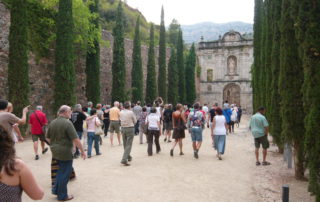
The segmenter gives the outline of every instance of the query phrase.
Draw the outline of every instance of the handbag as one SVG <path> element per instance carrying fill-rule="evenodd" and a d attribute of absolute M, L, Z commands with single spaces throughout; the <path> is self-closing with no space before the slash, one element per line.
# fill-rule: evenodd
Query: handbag
<path fill-rule="evenodd" d="M 95 130 L 95 135 L 103 135 L 104 133 L 104 131 L 102 129 L 102 125 L 97 126 L 99 125 L 96 124 L 96 119 L 95 121 L 95 127 L 96 125 Z M 100 123 L 101 124 L 101 121 L 98 119 Z"/>
<path fill-rule="evenodd" d="M 182 119 L 180 115 L 179 120 L 179 124 L 177 128 L 180 130 L 184 130 L 187 129 L 187 128 L 184 123 L 181 123 L 181 119 Z"/>

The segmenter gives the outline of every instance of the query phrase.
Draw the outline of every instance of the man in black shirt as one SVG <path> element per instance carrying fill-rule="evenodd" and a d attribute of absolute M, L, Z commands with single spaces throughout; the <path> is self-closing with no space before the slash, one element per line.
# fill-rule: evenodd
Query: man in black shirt
<path fill-rule="evenodd" d="M 86 120 L 87 117 L 86 116 L 82 111 L 82 106 L 80 104 L 76 104 L 75 109 L 71 115 L 71 120 L 74 126 L 78 136 L 80 140 L 82 139 L 83 129 L 83 121 Z M 76 148 L 76 151 L 74 155 L 75 158 L 79 157 L 80 154 L 78 148 Z"/>

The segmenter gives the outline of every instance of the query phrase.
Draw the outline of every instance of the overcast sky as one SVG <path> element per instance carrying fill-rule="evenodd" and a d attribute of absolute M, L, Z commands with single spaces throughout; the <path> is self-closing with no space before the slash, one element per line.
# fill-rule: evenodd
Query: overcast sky
<path fill-rule="evenodd" d="M 164 5 L 165 17 L 165 24 L 169 25 L 173 18 L 177 19 L 180 24 L 184 25 L 188 25 L 197 23 L 207 21 L 218 23 L 223 23 L 233 21 L 241 21 L 251 23 L 253 23 L 254 4 L 254 0 L 127 0 L 127 2 L 131 7 L 139 9 L 149 22 L 153 22 L 160 25 L 160 20 L 161 6 Z"/>

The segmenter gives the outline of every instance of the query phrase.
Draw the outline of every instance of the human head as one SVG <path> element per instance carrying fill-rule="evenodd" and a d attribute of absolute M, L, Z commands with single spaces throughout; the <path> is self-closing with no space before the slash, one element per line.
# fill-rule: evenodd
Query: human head
<path fill-rule="evenodd" d="M 214 106 L 217 107 L 218 107 L 218 103 L 215 103 Z"/>
<path fill-rule="evenodd" d="M 8 105 L 8 101 L 6 100 L 0 99 L 0 110 L 6 110 Z"/>
<path fill-rule="evenodd" d="M 88 103 L 88 107 L 90 108 L 94 105 L 93 104 L 90 100 Z"/>
<path fill-rule="evenodd" d="M 82 111 L 84 112 L 88 112 L 88 108 L 86 107 L 82 107 Z"/>
<path fill-rule="evenodd" d="M 150 113 L 156 113 L 157 111 L 155 107 L 152 107 L 150 111 Z"/>
<path fill-rule="evenodd" d="M 130 101 L 126 101 L 124 104 L 124 108 L 126 109 L 130 109 L 131 107 L 131 102 Z"/>
<path fill-rule="evenodd" d="M 66 105 L 62 105 L 59 109 L 58 111 L 58 115 L 65 118 L 69 119 L 71 118 L 71 114 L 72 112 L 70 107 Z"/>
<path fill-rule="evenodd" d="M 136 104 L 138 105 L 141 105 L 141 102 L 139 101 L 138 100 Z"/>
<path fill-rule="evenodd" d="M 258 108 L 258 112 L 262 114 L 266 113 L 265 112 L 265 107 L 262 106 Z"/>
<path fill-rule="evenodd" d="M 114 102 L 114 107 L 119 107 L 119 102 L 117 101 Z"/>
<path fill-rule="evenodd" d="M 197 109 L 195 110 L 200 109 L 200 105 L 197 101 L 197 103 L 195 103 L 193 107 L 195 108 L 193 109 Z"/>
<path fill-rule="evenodd" d="M 7 109 L 6 108 L 7 112 L 12 113 L 13 111 L 13 106 L 11 102 L 8 102 Z"/>
<path fill-rule="evenodd" d="M 171 110 L 172 108 L 172 104 L 168 104 L 168 109 Z"/>
<path fill-rule="evenodd" d="M 40 105 L 38 105 L 37 107 L 36 105 L 36 110 L 38 110 L 42 111 L 43 109 L 44 108 Z"/>
<path fill-rule="evenodd" d="M 147 111 L 147 108 L 146 107 L 142 107 L 142 111 L 145 112 Z"/>
<path fill-rule="evenodd" d="M 215 113 L 218 115 L 222 115 L 222 109 L 219 107 L 218 107 L 215 109 Z"/>
<path fill-rule="evenodd" d="M 81 111 L 82 109 L 82 108 L 81 104 L 76 104 L 75 107 L 75 111 Z"/>
<path fill-rule="evenodd" d="M 178 103 L 176 106 L 176 110 L 178 110 L 182 111 L 183 107 L 182 104 Z"/>
<path fill-rule="evenodd" d="M 97 110 L 99 110 L 103 107 L 102 106 L 99 102 L 96 106 Z"/>
<path fill-rule="evenodd" d="M 91 108 L 90 115 L 91 116 L 92 116 L 96 114 L 97 112 L 97 110 L 93 108 L 92 110 Z"/>
<path fill-rule="evenodd" d="M 1 126 L 0 127 L 0 169 L 1 171 L 4 167 L 4 171 L 10 176 L 14 176 L 13 175 L 12 171 L 15 171 L 15 162 L 16 152 L 14 147 L 14 143 L 12 138 L 10 134 Z"/>

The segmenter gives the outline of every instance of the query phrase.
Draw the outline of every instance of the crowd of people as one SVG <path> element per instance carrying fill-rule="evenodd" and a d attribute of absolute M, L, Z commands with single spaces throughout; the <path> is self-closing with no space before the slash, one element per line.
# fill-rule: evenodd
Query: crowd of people
<path fill-rule="evenodd" d="M 130 166 L 133 159 L 131 153 L 134 136 L 139 136 L 139 144 L 147 143 L 147 156 L 154 156 L 153 143 L 156 147 L 156 153 L 161 152 L 160 137 L 163 136 L 163 142 L 173 144 L 168 154 L 173 158 L 176 145 L 179 145 L 179 155 L 184 155 L 183 148 L 183 140 L 186 136 L 186 131 L 191 135 L 193 154 L 195 159 L 199 159 L 199 153 L 202 143 L 202 134 L 206 127 L 210 129 L 213 147 L 217 152 L 217 159 L 222 160 L 222 156 L 225 152 L 227 134 L 234 133 L 235 125 L 239 126 L 242 114 L 241 106 L 231 105 L 226 100 L 220 108 L 216 102 L 210 110 L 206 104 L 202 106 L 198 102 L 191 106 L 179 104 L 175 106 L 165 103 L 159 98 L 152 104 L 141 105 L 139 101 L 134 104 L 129 101 L 123 103 L 113 102 L 113 108 L 109 105 L 97 104 L 94 109 L 92 102 L 88 102 L 87 106 L 82 107 L 81 104 L 76 104 L 73 109 L 69 106 L 64 105 L 59 108 L 56 118 L 49 123 L 41 105 L 37 106 L 34 112 L 30 113 L 29 122 L 35 155 L 35 160 L 39 160 L 38 144 L 40 140 L 43 156 L 48 150 L 46 144 L 50 146 L 52 157 L 52 194 L 57 195 L 57 199 L 61 201 L 72 200 L 73 196 L 68 194 L 67 187 L 70 178 L 74 177 L 73 160 L 80 156 L 84 159 L 93 157 L 92 146 L 94 146 L 95 155 L 102 155 L 100 148 L 104 138 L 109 136 L 111 146 L 114 146 L 114 134 L 116 134 L 118 145 L 123 145 L 124 151 L 120 163 L 125 166 Z M 22 189 L 34 200 L 43 198 L 43 191 L 37 184 L 27 165 L 16 157 L 14 146 L 15 142 L 23 140 L 18 126 L 26 123 L 29 106 L 23 109 L 22 118 L 16 117 L 12 112 L 12 104 L 5 100 L 0 100 L 0 159 L 0 167 L 1 171 L 0 180 L 0 187 L 7 186 L 11 196 L 6 196 L 0 193 L 0 201 L 6 201 L 4 197 L 21 197 Z M 260 143 L 263 147 L 263 160 L 262 165 L 271 165 L 266 160 L 266 150 L 269 145 L 266 137 L 268 124 L 263 115 L 265 108 L 261 109 L 252 119 L 250 125 L 255 139 L 257 164 L 260 165 L 259 158 L 259 151 Z M 32 188 L 25 186 L 23 179 L 29 179 L 34 184 Z M 22 185 L 19 189 L 14 186 L 18 184 Z M 21 174 L 28 177 L 22 179 Z"/>

